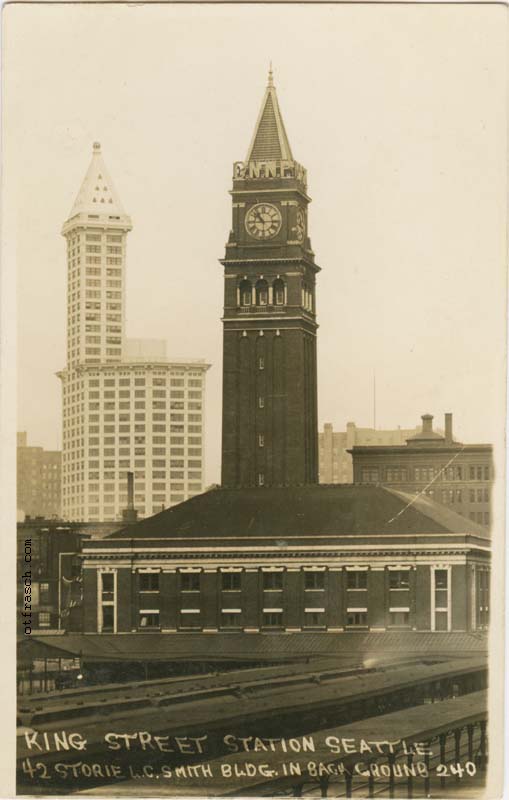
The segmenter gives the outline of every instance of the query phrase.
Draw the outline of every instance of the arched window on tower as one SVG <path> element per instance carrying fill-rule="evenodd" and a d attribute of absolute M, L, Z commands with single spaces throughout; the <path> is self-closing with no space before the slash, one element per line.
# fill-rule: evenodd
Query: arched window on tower
<path fill-rule="evenodd" d="M 266 306 L 268 303 L 268 285 L 266 280 L 260 279 L 256 285 L 256 304 L 259 306 Z"/>
<path fill-rule="evenodd" d="M 252 290 L 250 281 L 247 280 L 243 280 L 240 285 L 240 304 L 243 306 L 250 306 L 252 301 Z"/>
<path fill-rule="evenodd" d="M 273 288 L 274 301 L 275 305 L 285 305 L 285 288 L 284 283 L 281 279 L 277 279 L 274 283 Z"/>

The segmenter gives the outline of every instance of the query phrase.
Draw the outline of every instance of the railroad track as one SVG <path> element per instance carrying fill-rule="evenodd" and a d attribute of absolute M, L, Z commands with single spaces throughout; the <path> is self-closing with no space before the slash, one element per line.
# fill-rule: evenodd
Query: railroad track
<path fill-rule="evenodd" d="M 76 731 L 87 743 L 86 758 L 102 760 L 108 757 L 121 766 L 128 763 L 134 767 L 149 758 L 156 763 L 164 760 L 170 765 L 183 761 L 191 764 L 224 755 L 229 749 L 224 736 L 246 737 L 294 738 L 335 725 L 355 724 L 361 720 L 416 706 L 433 708 L 423 704 L 457 695 L 466 695 L 486 686 L 486 661 L 479 657 L 431 664 L 394 664 L 387 668 L 353 670 L 333 668 L 327 663 L 324 670 L 290 675 L 253 676 L 242 685 L 222 683 L 230 676 L 224 674 L 218 684 L 209 685 L 205 692 L 203 683 L 193 692 L 181 685 L 178 693 L 156 690 L 150 697 L 121 695 L 113 699 L 103 692 L 102 703 L 88 693 L 88 701 L 81 706 L 75 702 L 64 705 L 47 701 L 39 711 L 33 711 L 28 736 L 26 729 L 19 738 L 18 753 L 21 784 L 27 776 L 22 774 L 23 760 L 35 757 L 51 772 L 55 763 L 76 760 L 77 755 L 64 739 L 62 731 Z M 112 732 L 127 732 L 133 738 L 128 751 L 123 750 L 122 738 L 113 742 L 122 745 L 119 752 L 106 749 L 106 736 Z M 204 740 L 203 751 L 178 750 L 180 739 L 189 740 L 200 737 Z M 161 737 L 172 745 L 172 753 L 154 752 L 156 737 Z M 107 775 L 97 775 L 98 783 Z M 141 693 L 147 687 L 137 686 Z"/>

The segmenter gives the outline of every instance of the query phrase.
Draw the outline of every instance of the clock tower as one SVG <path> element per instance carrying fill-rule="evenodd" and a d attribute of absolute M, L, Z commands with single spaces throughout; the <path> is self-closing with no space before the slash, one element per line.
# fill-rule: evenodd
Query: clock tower
<path fill-rule="evenodd" d="M 234 163 L 232 197 L 232 226 L 223 260 L 225 280 L 224 300 L 222 482 L 223 487 L 264 487 L 312 484 L 318 482 L 318 453 L 315 280 L 318 270 L 308 235 L 307 210 L 310 199 L 307 193 L 306 171 L 293 157 L 280 111 L 271 71 L 246 161 Z"/>

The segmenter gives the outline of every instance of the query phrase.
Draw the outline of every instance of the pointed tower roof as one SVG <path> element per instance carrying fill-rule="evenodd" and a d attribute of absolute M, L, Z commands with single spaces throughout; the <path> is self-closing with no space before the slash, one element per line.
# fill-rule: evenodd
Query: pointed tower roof
<path fill-rule="evenodd" d="M 268 78 L 268 82 L 252 140 L 247 155 L 246 162 L 253 161 L 286 160 L 292 161 L 293 157 L 280 110 L 273 80 L 273 73 L 271 64 Z"/>
<path fill-rule="evenodd" d="M 120 221 L 126 225 L 131 226 L 131 222 L 123 207 L 101 153 L 101 144 L 97 142 L 93 143 L 92 159 L 73 206 L 69 215 L 68 221 L 78 215 L 91 215 L 115 219 L 117 223 Z"/>

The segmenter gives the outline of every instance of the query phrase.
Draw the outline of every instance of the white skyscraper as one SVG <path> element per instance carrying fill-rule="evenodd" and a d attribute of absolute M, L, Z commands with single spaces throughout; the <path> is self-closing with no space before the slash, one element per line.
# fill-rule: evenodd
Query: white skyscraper
<path fill-rule="evenodd" d="M 135 473 L 135 505 L 140 516 L 148 516 L 203 491 L 204 469 L 203 457 L 205 373 L 210 366 L 202 360 L 168 362 L 164 340 L 130 340 L 125 338 L 125 275 L 127 234 L 132 228 L 131 220 L 124 210 L 104 162 L 99 143 L 94 143 L 92 160 L 70 214 L 61 231 L 67 242 L 68 283 L 67 288 L 67 367 L 59 373 L 63 392 L 62 508 L 64 518 L 80 521 L 110 520 L 119 518 L 127 503 L 127 471 Z"/>

